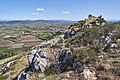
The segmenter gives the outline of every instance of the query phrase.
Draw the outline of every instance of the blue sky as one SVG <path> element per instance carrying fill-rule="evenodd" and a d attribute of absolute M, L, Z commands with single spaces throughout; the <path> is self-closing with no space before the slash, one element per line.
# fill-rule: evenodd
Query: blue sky
<path fill-rule="evenodd" d="M 107 19 L 115 19 L 120 20 L 120 0 L 0 0 L 0 20 L 11 20 L 28 19 L 47 19 L 51 20 L 55 19 L 60 20 L 78 20 L 86 18 L 88 14 L 92 14 L 96 16 L 103 15 L 104 18 Z"/>

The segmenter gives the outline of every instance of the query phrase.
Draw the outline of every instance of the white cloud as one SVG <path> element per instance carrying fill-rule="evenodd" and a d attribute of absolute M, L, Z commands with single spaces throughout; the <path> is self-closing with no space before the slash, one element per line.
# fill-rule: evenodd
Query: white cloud
<path fill-rule="evenodd" d="M 71 12 L 66 11 L 61 13 L 65 14 L 69 14 Z"/>
<path fill-rule="evenodd" d="M 40 11 L 44 11 L 44 8 L 38 8 L 35 10 Z"/>
<path fill-rule="evenodd" d="M 42 16 L 44 14 L 39 14 Z"/>
<path fill-rule="evenodd" d="M 36 16 L 40 16 L 38 15 L 43 16 L 43 14 L 36 13 L 32 13 L 32 15 Z"/>
<path fill-rule="evenodd" d="M 53 11 L 53 9 L 46 9 L 49 11 Z"/>
<path fill-rule="evenodd" d="M 39 13 L 32 13 L 32 15 L 36 15 L 35 16 L 39 15 Z"/>

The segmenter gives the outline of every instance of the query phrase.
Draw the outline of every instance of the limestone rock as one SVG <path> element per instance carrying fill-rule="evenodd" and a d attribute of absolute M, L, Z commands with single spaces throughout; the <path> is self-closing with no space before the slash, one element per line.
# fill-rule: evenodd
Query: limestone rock
<path fill-rule="evenodd" d="M 2 68 L 2 72 L 5 73 L 8 69 L 14 62 L 15 61 L 10 61 L 12 62 L 8 62 L 5 67 Z"/>
<path fill-rule="evenodd" d="M 91 72 L 88 68 L 87 66 L 83 71 L 84 77 L 85 79 L 90 80 L 97 80 L 97 77 L 95 76 L 95 72 Z"/>
<path fill-rule="evenodd" d="M 18 74 L 17 80 L 29 80 L 29 74 L 25 71 L 27 70 L 25 70 L 21 72 L 19 76 Z"/>
<path fill-rule="evenodd" d="M 39 71 L 43 72 L 44 71 L 46 66 L 47 66 L 47 58 L 42 50 L 33 50 L 28 53 L 28 57 L 29 67 L 31 67 L 33 71 Z"/>
<path fill-rule="evenodd" d="M 56 67 L 57 69 L 62 71 L 69 70 L 73 70 L 77 71 L 80 70 L 81 66 L 81 64 L 80 63 L 75 61 L 74 58 L 73 53 L 70 51 L 65 49 L 61 49 L 57 58 L 59 59 L 57 60 L 59 63 L 55 65 L 55 69 Z"/>
<path fill-rule="evenodd" d="M 64 35 L 64 39 L 66 39 L 70 37 L 75 35 L 76 32 L 73 30 L 69 30 L 71 31 L 67 31 Z"/>

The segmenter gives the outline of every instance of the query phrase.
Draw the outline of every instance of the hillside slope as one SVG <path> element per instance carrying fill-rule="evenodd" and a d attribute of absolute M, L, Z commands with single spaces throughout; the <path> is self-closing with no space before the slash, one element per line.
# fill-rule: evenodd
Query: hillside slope
<path fill-rule="evenodd" d="M 119 22 L 108 24 L 102 17 L 102 16 L 97 17 L 90 15 L 89 16 L 86 20 L 80 21 L 70 26 L 68 30 L 65 31 L 64 35 L 57 36 L 53 39 L 40 43 L 41 44 L 36 46 L 32 48 L 31 48 L 29 52 L 25 54 L 23 54 L 17 58 L 13 60 L 14 62 L 5 72 L 1 71 L 0 79 L 6 80 L 4 79 L 23 80 L 73 80 L 119 80 L 120 78 L 120 24 Z M 6 64 L 1 65 L 1 68 L 5 66 L 8 63 L 4 63 Z M 33 60 L 34 64 L 29 62 Z M 31 56 L 34 55 L 34 58 Z M 47 67 L 46 65 L 47 62 Z"/>

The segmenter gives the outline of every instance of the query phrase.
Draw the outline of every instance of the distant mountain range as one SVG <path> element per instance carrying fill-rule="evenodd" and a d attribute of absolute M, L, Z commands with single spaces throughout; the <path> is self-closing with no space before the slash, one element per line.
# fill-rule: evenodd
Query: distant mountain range
<path fill-rule="evenodd" d="M 110 19 L 105 21 L 109 22 L 120 22 L 120 20 L 112 19 Z"/>
<path fill-rule="evenodd" d="M 71 22 L 69 23 L 73 22 L 77 22 L 78 21 L 66 20 L 0 20 L 0 24 L 34 24 L 32 23 L 36 24 L 34 23 L 39 24 L 43 23 L 41 24 L 52 23 L 62 23 L 67 22 L 67 23 Z M 109 22 L 120 22 L 120 20 L 112 19 L 110 19 L 105 21 Z"/>
<path fill-rule="evenodd" d="M 58 23 L 71 22 L 75 22 L 77 21 L 65 20 L 13 20 L 9 21 L 11 20 L 7 21 L 2 21 L 1 19 L 0 24 L 26 24 L 37 23 L 41 24 L 40 23 L 44 24 L 42 23 Z"/>

